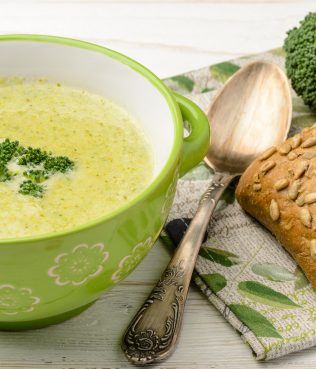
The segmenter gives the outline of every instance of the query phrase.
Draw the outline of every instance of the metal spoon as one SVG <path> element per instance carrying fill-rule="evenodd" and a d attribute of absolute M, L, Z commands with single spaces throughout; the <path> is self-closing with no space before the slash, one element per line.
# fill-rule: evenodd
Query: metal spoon
<path fill-rule="evenodd" d="M 286 138 L 290 125 L 292 108 L 291 95 L 288 82 L 284 74 L 280 68 L 273 64 L 262 62 L 255 62 L 239 70 L 225 85 L 216 96 L 208 111 L 208 117 L 212 127 L 212 141 L 205 161 L 215 172 L 212 182 L 202 198 L 197 211 L 188 229 L 169 264 L 147 300 L 132 321 L 123 338 L 122 348 L 127 358 L 134 364 L 143 365 L 166 358 L 174 349 L 180 331 L 184 308 L 190 282 L 196 259 L 207 227 L 217 203 L 225 189 L 234 178 L 240 175 L 255 158 L 270 146 L 279 144 Z"/>

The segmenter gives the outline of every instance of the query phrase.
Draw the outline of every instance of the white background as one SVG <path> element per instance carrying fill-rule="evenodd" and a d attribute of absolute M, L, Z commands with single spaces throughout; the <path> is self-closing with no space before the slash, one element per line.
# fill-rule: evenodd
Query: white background
<path fill-rule="evenodd" d="M 160 0 L 118 1 L 100 0 L 0 0 L 0 33 L 36 33 L 57 35 L 82 39 L 104 45 L 129 55 L 144 64 L 162 78 L 245 54 L 254 53 L 281 46 L 287 30 L 297 24 L 308 11 L 316 11 L 316 0 L 209 0 L 201 1 Z M 60 325 L 36 331 L 17 333 L 0 333 L 0 368 L 23 368 L 94 369 L 130 367 L 126 362 L 119 348 L 120 337 L 128 323 L 148 294 L 167 263 L 169 256 L 163 245 L 159 242 L 139 267 L 129 278 L 104 296 L 90 309 L 75 319 Z M 193 286 L 189 296 L 182 335 L 176 352 L 170 359 L 156 366 L 160 368 L 180 369 L 191 368 L 288 368 L 316 368 L 316 350 L 312 349 L 267 363 L 257 363 L 253 358 L 249 349 L 241 340 L 239 336 Z"/>

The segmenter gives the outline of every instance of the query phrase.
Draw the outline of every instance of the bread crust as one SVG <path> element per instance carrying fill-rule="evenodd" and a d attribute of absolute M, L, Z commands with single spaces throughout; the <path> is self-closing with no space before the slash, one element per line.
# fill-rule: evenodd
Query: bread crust
<path fill-rule="evenodd" d="M 255 218 L 273 233 L 279 241 L 298 263 L 316 290 L 316 124 L 312 127 L 304 130 L 299 134 L 289 139 L 279 146 L 265 153 L 251 164 L 241 177 L 236 190 L 236 197 L 243 209 Z"/>

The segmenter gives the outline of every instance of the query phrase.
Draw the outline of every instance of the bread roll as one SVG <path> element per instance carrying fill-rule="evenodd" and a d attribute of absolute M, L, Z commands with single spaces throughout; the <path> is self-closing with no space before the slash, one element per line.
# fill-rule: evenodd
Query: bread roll
<path fill-rule="evenodd" d="M 307 277 L 316 290 L 316 125 L 290 138 L 278 147 L 273 147 L 267 150 L 256 160 L 250 165 L 241 177 L 236 192 L 236 197 L 243 209 L 255 218 L 272 232 L 301 267 Z"/>

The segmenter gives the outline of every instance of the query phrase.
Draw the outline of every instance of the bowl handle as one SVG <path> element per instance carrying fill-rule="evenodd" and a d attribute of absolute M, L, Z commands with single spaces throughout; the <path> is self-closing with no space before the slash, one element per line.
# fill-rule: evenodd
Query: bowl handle
<path fill-rule="evenodd" d="M 179 106 L 182 115 L 183 121 L 187 121 L 189 123 L 191 130 L 190 135 L 184 138 L 182 161 L 180 169 L 180 176 L 182 176 L 199 163 L 207 153 L 210 142 L 210 128 L 208 120 L 206 116 L 198 106 L 190 100 L 176 93 L 174 93 L 175 98 Z"/>

